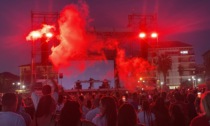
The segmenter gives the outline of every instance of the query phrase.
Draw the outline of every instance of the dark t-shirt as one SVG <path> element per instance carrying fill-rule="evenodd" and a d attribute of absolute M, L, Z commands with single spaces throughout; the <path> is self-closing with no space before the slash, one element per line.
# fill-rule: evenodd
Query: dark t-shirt
<path fill-rule="evenodd" d="M 202 115 L 198 116 L 192 119 L 191 124 L 190 122 L 190 126 L 210 126 L 210 119 L 208 119 L 205 115 Z"/>

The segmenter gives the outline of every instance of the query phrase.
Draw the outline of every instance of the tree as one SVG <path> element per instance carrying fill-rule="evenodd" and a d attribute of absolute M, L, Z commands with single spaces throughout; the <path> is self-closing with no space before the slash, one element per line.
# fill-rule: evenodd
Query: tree
<path fill-rule="evenodd" d="M 172 61 L 171 57 L 166 54 L 160 54 L 162 55 L 158 56 L 157 68 L 158 72 L 164 73 L 163 74 L 164 80 L 164 84 L 166 84 L 166 79 L 168 71 L 170 70 L 172 65 Z"/>

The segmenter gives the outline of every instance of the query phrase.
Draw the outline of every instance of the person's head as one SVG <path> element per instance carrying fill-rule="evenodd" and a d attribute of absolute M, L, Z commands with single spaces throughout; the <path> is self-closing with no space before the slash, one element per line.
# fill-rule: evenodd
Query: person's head
<path fill-rule="evenodd" d="M 60 126 L 76 126 L 78 122 L 78 120 L 79 122 L 82 116 L 82 112 L 81 111 L 79 102 L 75 101 L 67 100 L 65 104 L 64 105 L 64 106 L 61 111 L 60 118 Z"/>
<path fill-rule="evenodd" d="M 50 115 L 54 114 L 56 107 L 56 103 L 54 99 L 53 99 L 51 95 L 45 95 L 41 97 L 39 101 L 35 115 L 37 117 L 47 116 Z"/>
<path fill-rule="evenodd" d="M 85 101 L 85 99 L 83 95 L 81 95 L 80 94 L 79 99 L 81 102 Z"/>
<path fill-rule="evenodd" d="M 86 105 L 88 109 L 91 109 L 92 108 L 92 104 L 91 100 L 88 99 L 87 101 L 87 105 Z"/>
<path fill-rule="evenodd" d="M 202 93 L 201 100 L 201 108 L 204 113 L 205 113 L 208 118 L 210 118 L 210 91 L 205 92 L 203 95 Z"/>
<path fill-rule="evenodd" d="M 102 116 L 105 116 L 107 120 L 107 124 L 110 126 L 115 126 L 116 124 L 117 114 L 117 110 L 116 103 L 113 97 L 107 96 L 105 96 L 101 98 L 100 103 L 100 109 Z"/>
<path fill-rule="evenodd" d="M 95 107 L 99 107 L 100 98 L 95 98 L 93 101 L 94 108 Z"/>
<path fill-rule="evenodd" d="M 194 103 L 194 102 L 196 98 L 192 93 L 191 93 L 187 95 L 187 101 L 190 103 Z"/>
<path fill-rule="evenodd" d="M 142 105 L 142 110 L 145 111 L 149 111 L 150 105 L 148 100 L 143 100 Z"/>
<path fill-rule="evenodd" d="M 2 98 L 2 110 L 5 111 L 11 111 L 15 112 L 17 108 L 18 100 L 18 99 L 16 95 L 17 94 L 11 93 L 5 93 Z"/>
<path fill-rule="evenodd" d="M 181 92 L 176 92 L 175 94 L 174 92 L 174 97 L 176 101 L 182 101 L 183 100 L 183 96 L 179 93 Z"/>
<path fill-rule="evenodd" d="M 155 102 L 155 108 L 159 110 L 160 109 L 165 107 L 165 105 L 164 98 L 162 97 L 158 97 Z"/>
<path fill-rule="evenodd" d="M 171 106 L 170 111 L 170 115 L 175 117 L 176 116 L 177 117 L 183 115 L 184 113 L 180 106 L 177 104 L 175 104 Z"/>
<path fill-rule="evenodd" d="M 161 97 L 165 100 L 167 96 L 167 94 L 164 90 L 162 93 L 161 91 Z"/>
<path fill-rule="evenodd" d="M 62 94 L 59 94 L 58 99 L 58 103 L 57 101 L 58 105 L 59 105 L 63 103 L 65 98 Z"/>
<path fill-rule="evenodd" d="M 42 91 L 43 95 L 48 95 L 52 93 L 52 89 L 50 85 L 45 85 L 42 87 Z"/>
<path fill-rule="evenodd" d="M 117 126 L 135 126 L 137 123 L 137 117 L 134 107 L 130 104 L 126 103 L 122 105 L 121 105 L 118 111 L 118 121 Z"/>

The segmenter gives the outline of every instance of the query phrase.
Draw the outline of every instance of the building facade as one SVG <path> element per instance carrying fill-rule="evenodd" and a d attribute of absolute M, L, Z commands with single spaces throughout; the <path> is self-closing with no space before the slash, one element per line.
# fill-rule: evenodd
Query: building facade
<path fill-rule="evenodd" d="M 203 58 L 204 64 L 203 62 L 205 69 L 205 75 L 206 77 L 210 77 L 210 50 L 206 51 L 203 55 L 202 54 Z"/>
<path fill-rule="evenodd" d="M 166 54 L 171 58 L 172 62 L 171 69 L 168 71 L 166 79 L 166 82 L 164 82 L 163 74 L 157 71 L 156 72 L 156 77 L 159 82 L 160 85 L 164 83 L 169 86 L 170 89 L 174 89 L 179 87 L 181 83 L 182 83 L 193 80 L 192 81 L 192 86 L 195 86 L 195 82 L 193 82 L 193 81 L 195 77 L 195 69 L 196 67 L 194 50 L 192 46 L 183 42 L 177 41 L 169 41 L 165 42 L 158 42 L 158 44 L 157 48 L 149 48 L 148 56 L 148 60 L 151 62 L 153 61 L 151 60 L 157 59 L 158 56 L 162 54 Z M 154 55 L 154 52 L 156 52 L 156 55 Z"/>
<path fill-rule="evenodd" d="M 38 86 L 44 84 L 50 83 L 49 81 L 52 79 L 58 82 L 58 76 L 59 76 L 57 71 L 54 69 L 53 65 L 50 64 L 46 65 L 46 64 L 44 65 L 40 63 L 36 63 L 35 66 L 35 71 L 34 69 L 35 75 L 35 80 L 34 84 Z M 23 65 L 19 66 L 20 72 L 20 83 L 25 85 L 29 88 L 30 88 L 32 81 L 32 77 L 31 64 L 26 64 L 28 65 Z"/>

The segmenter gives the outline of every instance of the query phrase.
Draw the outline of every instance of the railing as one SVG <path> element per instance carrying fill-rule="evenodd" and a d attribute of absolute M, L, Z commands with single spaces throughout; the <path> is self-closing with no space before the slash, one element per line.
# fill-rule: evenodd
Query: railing
<path fill-rule="evenodd" d="M 182 62 L 195 62 L 195 59 L 180 59 L 177 61 Z"/>

